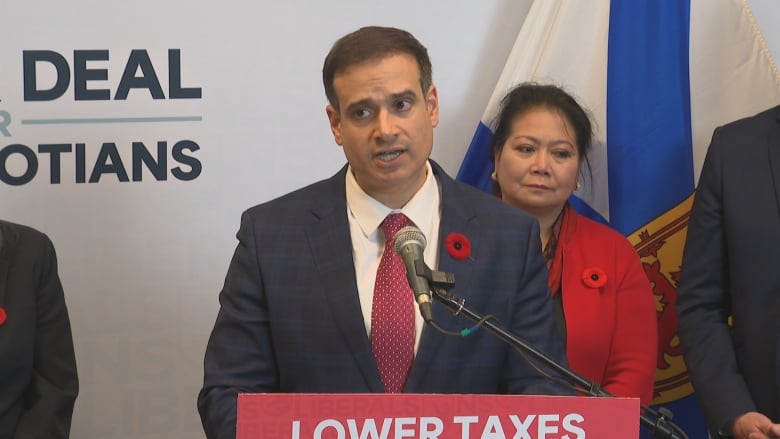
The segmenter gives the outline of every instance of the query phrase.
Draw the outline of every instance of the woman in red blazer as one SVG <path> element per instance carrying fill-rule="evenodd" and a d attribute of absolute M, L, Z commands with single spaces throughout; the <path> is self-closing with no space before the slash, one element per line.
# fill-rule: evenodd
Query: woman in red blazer
<path fill-rule="evenodd" d="M 494 178 L 496 192 L 503 200 L 534 215 L 540 223 L 542 246 L 549 271 L 548 284 L 555 300 L 559 329 L 565 338 L 570 367 L 585 378 L 597 382 L 609 393 L 618 396 L 638 397 L 644 405 L 652 401 L 657 349 L 657 326 L 654 296 L 637 254 L 626 238 L 610 228 L 579 215 L 568 205 L 568 199 L 579 185 L 580 171 L 591 146 L 592 130 L 588 115 L 574 99 L 559 87 L 526 83 L 511 90 L 504 98 L 496 120 L 494 142 L 492 150 L 495 166 Z"/>

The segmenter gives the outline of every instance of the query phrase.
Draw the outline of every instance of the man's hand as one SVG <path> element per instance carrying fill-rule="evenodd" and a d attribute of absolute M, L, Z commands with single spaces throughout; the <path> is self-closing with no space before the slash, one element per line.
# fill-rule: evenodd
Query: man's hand
<path fill-rule="evenodd" d="M 780 424 L 774 424 L 769 418 L 762 414 L 757 412 L 748 412 L 736 419 L 732 428 L 733 437 L 737 439 L 765 439 L 780 438 Z"/>

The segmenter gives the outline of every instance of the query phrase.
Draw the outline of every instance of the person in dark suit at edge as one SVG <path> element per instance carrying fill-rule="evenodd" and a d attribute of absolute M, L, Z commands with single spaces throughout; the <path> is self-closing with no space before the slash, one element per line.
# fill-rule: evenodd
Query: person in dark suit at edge
<path fill-rule="evenodd" d="M 385 241 L 384 225 L 401 213 L 428 238 L 423 258 L 428 266 L 456 275 L 453 292 L 479 313 L 494 315 L 507 329 L 524 338 L 530 345 L 566 366 L 564 347 L 556 326 L 540 244 L 538 223 L 527 214 L 469 186 L 452 180 L 432 159 L 433 131 L 439 120 L 439 100 L 427 51 L 410 33 L 396 28 L 364 27 L 337 40 L 324 61 L 323 80 L 328 101 L 326 112 L 335 142 L 342 147 L 348 163 L 332 177 L 244 211 L 237 237 L 239 241 L 220 294 L 220 308 L 205 354 L 204 383 L 197 400 L 204 429 L 209 438 L 235 438 L 237 393 L 246 392 L 301 392 L 356 393 L 379 392 L 489 394 L 567 394 L 569 390 L 541 376 L 506 344 L 482 330 L 467 338 L 449 337 L 424 324 L 407 281 L 392 307 L 408 317 L 382 317 L 379 304 L 389 300 L 379 295 Z M 445 328 L 456 332 L 471 324 L 440 306 L 433 306 L 433 320 Z M 403 327 L 403 338 L 382 346 L 388 321 Z M 387 366 L 382 349 L 399 349 L 407 359 Z"/>
<path fill-rule="evenodd" d="M 700 175 L 688 227 L 676 307 L 679 319 L 679 336 L 689 374 L 712 436 L 759 439 L 780 437 L 780 294 L 780 139 L 780 105 L 753 116 L 729 123 L 715 130 Z"/>
<path fill-rule="evenodd" d="M 47 236 L 29 227 L 0 220 L 0 438 L 15 439 L 60 439 L 69 437 L 73 409 L 78 392 L 78 381 L 71 329 L 62 286 L 58 276 L 55 248 Z"/>

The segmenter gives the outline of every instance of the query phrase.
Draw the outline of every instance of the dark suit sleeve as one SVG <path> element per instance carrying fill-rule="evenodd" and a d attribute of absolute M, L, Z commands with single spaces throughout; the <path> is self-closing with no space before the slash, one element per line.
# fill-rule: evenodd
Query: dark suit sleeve
<path fill-rule="evenodd" d="M 78 391 L 78 383 L 74 350 L 69 320 L 62 286 L 58 276 L 55 250 L 50 240 L 44 235 L 37 235 L 43 238 L 41 243 L 20 243 L 24 245 L 32 245 L 41 250 L 40 266 L 34 267 L 34 273 L 38 276 L 36 296 L 37 320 L 34 352 L 34 367 L 30 386 L 25 394 L 25 404 L 14 437 L 20 439 L 39 439 L 68 438 L 74 404 Z"/>
<path fill-rule="evenodd" d="M 555 323 L 553 303 L 547 284 L 548 273 L 541 249 L 540 235 L 538 223 L 534 220 L 529 227 L 524 227 L 527 232 L 524 260 L 518 265 L 516 260 L 513 264 L 523 267 L 516 295 L 515 316 L 513 316 L 511 329 L 513 333 L 519 336 L 531 347 L 563 366 L 568 367 L 563 342 Z M 518 355 L 512 355 L 509 369 L 509 393 L 519 394 L 560 395 L 574 393 L 558 382 L 552 381 L 529 367 L 525 359 Z M 546 367 L 541 367 L 554 377 L 561 378 L 557 372 Z"/>
<path fill-rule="evenodd" d="M 734 347 L 727 322 L 731 303 L 728 274 L 729 258 L 724 235 L 723 189 L 724 183 L 722 168 L 725 163 L 723 156 L 723 146 L 720 142 L 722 132 L 720 128 L 714 133 L 702 170 L 691 213 L 684 253 L 681 280 L 678 290 L 677 307 L 679 322 L 679 335 L 690 377 L 708 422 L 711 431 L 716 431 L 737 414 L 756 409 L 745 382 L 738 370 Z"/>
<path fill-rule="evenodd" d="M 253 222 L 249 213 L 244 212 L 237 237 L 239 242 L 228 271 L 223 289 L 219 296 L 220 310 L 207 347 L 204 364 L 204 385 L 198 397 L 198 407 L 205 432 L 209 439 L 234 439 L 236 434 L 237 394 L 245 392 L 269 392 L 278 389 L 278 378 L 270 334 L 267 304 L 264 298 L 264 289 L 257 257 L 257 248 Z"/>

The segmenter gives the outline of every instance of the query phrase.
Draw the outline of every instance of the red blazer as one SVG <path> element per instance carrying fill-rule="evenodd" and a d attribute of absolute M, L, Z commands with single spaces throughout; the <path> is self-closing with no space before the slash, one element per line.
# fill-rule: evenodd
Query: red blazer
<path fill-rule="evenodd" d="M 657 355 L 657 318 L 653 292 L 635 250 L 625 237 L 604 225 L 575 214 L 571 221 L 571 232 L 567 242 L 558 241 L 563 251 L 562 295 L 567 331 L 567 353 L 571 369 L 589 379 L 600 383 L 605 391 L 617 396 L 639 397 L 644 405 L 652 401 Z M 590 279 L 592 273 L 601 270 L 606 275 L 597 280 Z M 583 276 L 590 278 L 587 284 Z"/>

